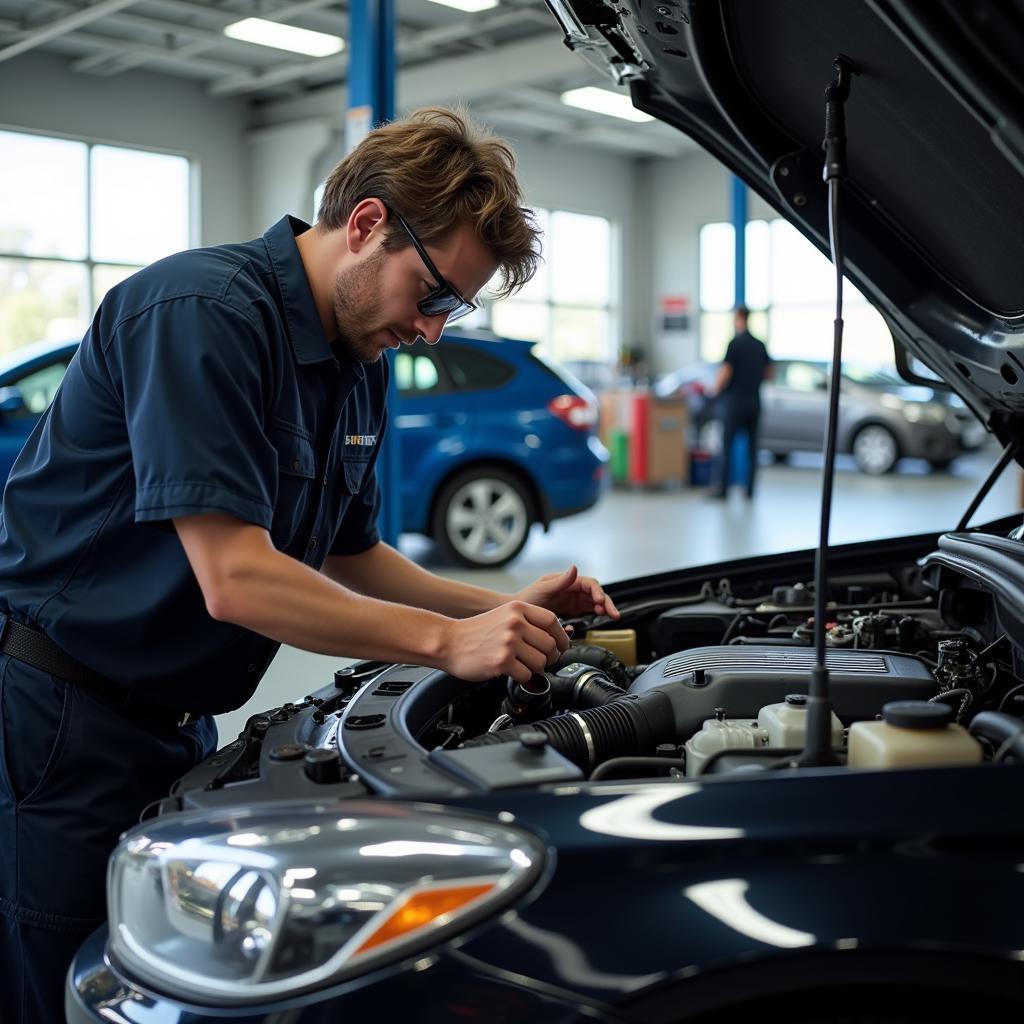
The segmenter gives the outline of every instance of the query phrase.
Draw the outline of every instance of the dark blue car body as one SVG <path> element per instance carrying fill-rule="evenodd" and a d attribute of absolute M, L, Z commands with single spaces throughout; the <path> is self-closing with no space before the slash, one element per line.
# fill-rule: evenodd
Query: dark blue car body
<path fill-rule="evenodd" d="M 431 535 L 449 557 L 464 564 L 496 566 L 507 563 L 523 548 L 533 522 L 542 525 L 593 506 L 607 484 L 608 454 L 595 434 L 596 408 L 592 394 L 568 373 L 538 353 L 532 343 L 451 333 L 436 347 L 419 342 L 394 355 L 393 374 L 399 397 L 396 426 L 401 439 L 401 531 Z M 18 388 L 20 397 L 8 391 L 9 408 L 5 410 L 0 389 L 0 478 L 5 480 L 26 438 L 50 402 L 79 342 L 42 343 L 17 351 L 0 364 L 0 388 Z M 473 530 L 472 519 L 460 534 L 453 502 L 470 502 L 475 494 L 481 501 L 519 514 L 506 514 L 507 527 L 498 541 Z M 552 401 L 572 402 L 583 416 L 576 426 L 552 411 Z"/>
<path fill-rule="evenodd" d="M 250 831 L 245 815 L 275 808 L 340 817 L 453 814 L 466 830 L 505 821 L 541 852 L 530 884 L 494 909 L 361 973 L 266 1000 L 241 997 L 230 1006 L 196 996 L 173 977 L 152 983 L 118 961 L 102 928 L 79 950 L 68 977 L 67 1005 L 70 1024 L 116 1020 L 178 1024 L 329 1024 L 348 1020 L 505 1021 L 511 1024 L 679 1024 L 725 1024 L 754 1016 L 819 1024 L 1011 1019 L 1024 1003 L 1024 922 L 1017 911 L 1024 899 L 1024 830 L 1017 815 L 1024 763 L 877 770 L 838 766 L 757 772 L 754 758 L 693 777 L 635 778 L 657 759 L 625 758 L 634 775 L 585 779 L 551 749 L 508 743 L 445 752 L 434 742 L 453 722 L 490 719 L 472 703 L 501 700 L 501 683 L 469 685 L 442 672 L 405 665 L 359 662 L 302 701 L 253 717 L 237 740 L 179 782 L 155 816 L 127 834 L 121 851 L 171 825 L 184 834 L 207 813 L 233 819 L 239 843 Z M 771 579 L 805 578 L 813 569 L 813 551 L 710 565 L 611 585 L 610 592 L 641 639 L 638 654 L 646 661 L 664 608 L 714 581 L 730 581 L 737 604 L 689 603 L 670 610 L 683 651 L 639 667 L 667 678 L 689 643 L 706 643 L 709 616 L 728 624 Z M 927 535 L 833 549 L 839 585 L 932 559 L 938 536 Z M 702 647 L 698 653 L 712 666 L 734 658 L 756 672 L 765 647 Z M 353 773 L 325 783 L 303 766 L 302 750 L 324 761 L 330 751 Z M 869 676 L 851 685 L 881 702 L 900 693 L 909 681 Z M 807 680 L 790 667 L 771 686 L 806 692 Z M 702 700 L 695 678 L 675 676 L 682 703 Z M 842 660 L 859 673 L 862 659 L 893 654 L 848 650 Z M 732 708 L 754 714 L 755 689 L 746 698 L 732 689 Z M 479 769 L 492 754 L 492 776 L 462 774 L 468 764 Z M 952 573 L 945 582 L 956 593 L 962 582 Z M 337 849 L 358 846 L 338 835 Z"/>

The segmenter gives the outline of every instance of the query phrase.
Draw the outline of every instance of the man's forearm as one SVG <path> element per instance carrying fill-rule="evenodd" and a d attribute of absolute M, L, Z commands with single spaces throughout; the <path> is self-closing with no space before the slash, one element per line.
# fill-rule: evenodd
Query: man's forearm
<path fill-rule="evenodd" d="M 446 652 L 446 626 L 451 620 L 437 612 L 391 603 L 353 592 L 306 565 L 276 551 L 268 551 L 263 557 L 249 561 L 224 590 L 223 602 L 215 616 L 296 647 L 328 655 L 414 663 L 441 668 Z"/>
<path fill-rule="evenodd" d="M 359 593 L 382 600 L 400 603 L 441 613 L 448 616 L 462 618 L 488 611 L 508 601 L 512 597 L 488 589 L 440 577 L 421 568 L 387 544 L 380 543 L 358 555 L 329 557 L 323 570 L 330 578 Z"/>

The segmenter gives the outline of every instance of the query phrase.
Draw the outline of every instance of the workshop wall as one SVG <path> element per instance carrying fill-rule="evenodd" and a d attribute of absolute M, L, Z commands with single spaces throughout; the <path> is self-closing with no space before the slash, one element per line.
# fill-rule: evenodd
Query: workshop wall
<path fill-rule="evenodd" d="M 249 173 L 245 137 L 248 105 L 241 99 L 211 99 L 200 83 L 153 73 L 133 71 L 110 77 L 89 76 L 70 72 L 67 57 L 30 52 L 0 64 L 0 125 L 12 129 L 26 129 L 113 144 L 137 145 L 181 153 L 197 160 L 199 167 L 199 219 L 197 244 L 206 245 L 248 238 Z"/>

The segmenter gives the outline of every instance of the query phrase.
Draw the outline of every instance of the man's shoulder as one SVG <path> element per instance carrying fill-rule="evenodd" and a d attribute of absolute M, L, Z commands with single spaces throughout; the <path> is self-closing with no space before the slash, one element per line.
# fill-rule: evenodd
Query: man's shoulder
<path fill-rule="evenodd" d="M 262 265 L 265 261 L 265 247 L 261 259 L 260 246 L 258 242 L 215 246 L 186 250 L 166 257 L 142 269 L 112 289 L 104 300 L 114 325 L 122 323 L 158 305 L 198 299 L 206 299 L 215 305 L 233 307 L 241 315 L 251 318 L 252 305 L 267 294 L 264 279 L 270 268 Z"/>

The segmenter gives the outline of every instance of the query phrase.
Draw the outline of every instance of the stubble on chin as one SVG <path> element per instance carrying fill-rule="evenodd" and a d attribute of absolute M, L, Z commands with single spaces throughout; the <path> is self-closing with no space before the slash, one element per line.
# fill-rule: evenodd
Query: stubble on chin
<path fill-rule="evenodd" d="M 336 342 L 339 349 L 364 364 L 370 364 L 379 360 L 384 350 L 381 345 L 373 341 L 373 337 L 385 329 L 383 324 L 374 327 L 376 311 L 374 296 L 379 295 L 378 281 L 380 265 L 383 261 L 383 254 L 379 249 L 365 262 L 339 272 L 335 277 L 332 292 L 332 303 L 338 336 Z"/>

